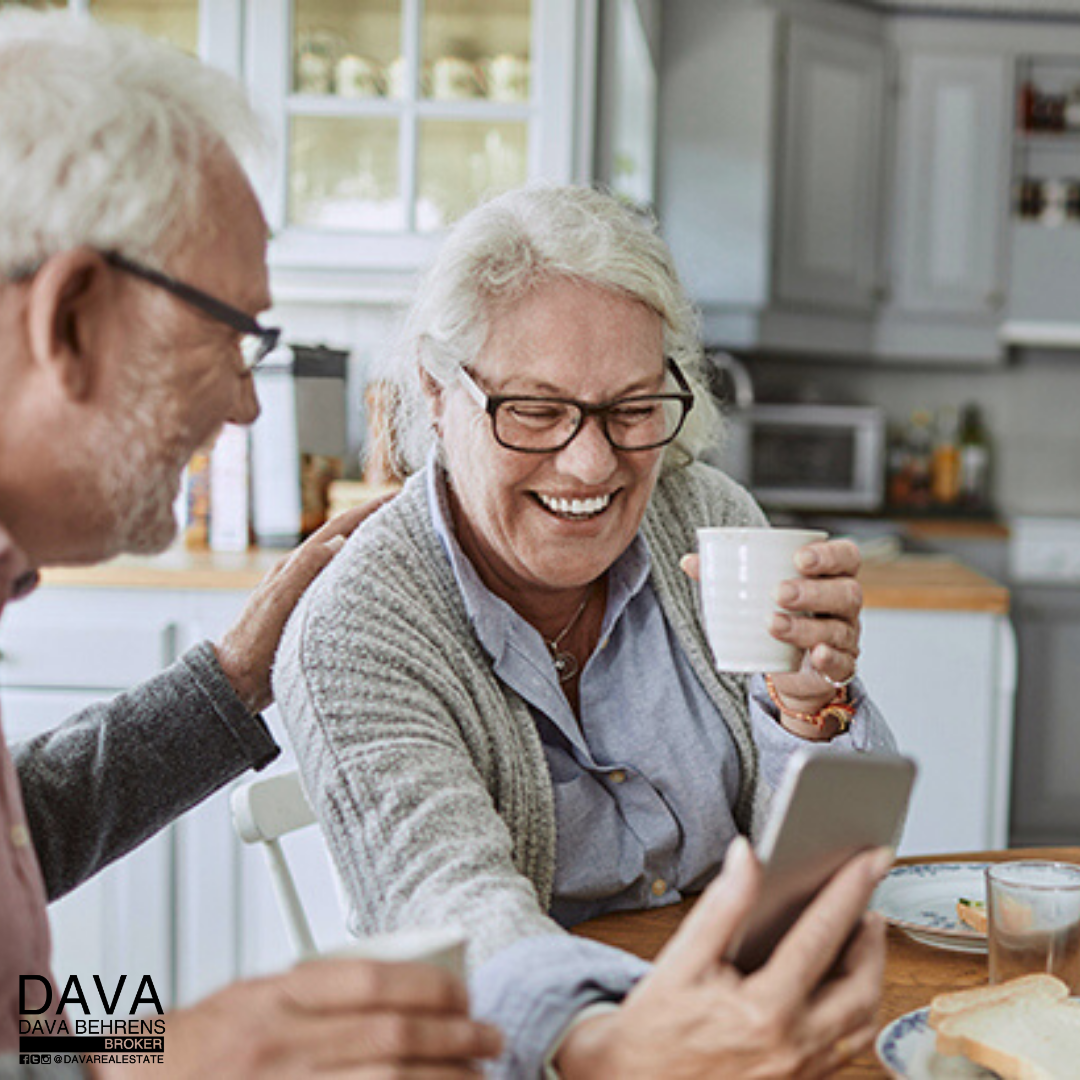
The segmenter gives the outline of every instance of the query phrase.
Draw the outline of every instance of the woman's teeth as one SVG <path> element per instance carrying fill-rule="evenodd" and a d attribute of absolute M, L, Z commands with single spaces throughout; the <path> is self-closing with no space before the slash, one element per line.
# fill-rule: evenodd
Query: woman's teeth
<path fill-rule="evenodd" d="M 540 494 L 538 497 L 543 506 L 552 512 L 563 516 L 578 517 L 591 517 L 607 509 L 612 497 L 610 494 L 598 497 L 583 499 L 554 498 Z"/>

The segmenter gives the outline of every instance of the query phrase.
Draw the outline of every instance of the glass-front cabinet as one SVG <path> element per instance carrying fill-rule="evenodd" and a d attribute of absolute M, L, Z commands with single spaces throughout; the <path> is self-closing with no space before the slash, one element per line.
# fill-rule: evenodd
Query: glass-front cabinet
<path fill-rule="evenodd" d="M 271 134 L 271 158 L 258 184 L 274 236 L 270 257 L 276 276 L 302 282 L 318 272 L 412 272 L 431 256 L 440 232 L 485 197 L 541 176 L 562 182 L 589 179 L 592 153 L 598 0 L 66 0 L 37 0 L 36 7 L 67 7 L 75 14 L 130 25 L 191 52 L 244 80 Z"/>
<path fill-rule="evenodd" d="M 575 0 L 249 0 L 245 72 L 254 97 L 273 129 L 277 166 L 262 193 L 275 235 L 271 259 L 279 269 L 410 270 L 427 259 L 441 232 L 484 197 L 541 176 L 564 181 L 583 178 L 587 171 L 581 125 L 592 112 L 584 110 L 582 25 L 588 25 L 591 5 Z"/>

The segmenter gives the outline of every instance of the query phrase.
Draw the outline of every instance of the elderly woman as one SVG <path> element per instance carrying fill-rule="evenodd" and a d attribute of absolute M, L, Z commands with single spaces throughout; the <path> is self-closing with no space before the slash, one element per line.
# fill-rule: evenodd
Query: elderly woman
<path fill-rule="evenodd" d="M 502 195 L 470 214 L 452 232 L 418 294 L 406 327 L 405 361 L 426 409 L 427 463 L 346 547 L 293 619 L 278 657 L 275 689 L 311 796 L 364 931 L 456 923 L 467 932 L 475 1008 L 508 1035 L 502 1075 L 535 1077 L 552 1060 L 563 1076 L 820 1074 L 868 1041 L 883 953 L 879 926 L 865 924 L 844 949 L 881 867 L 869 858 L 851 865 L 812 927 L 799 927 L 760 973 L 743 979 L 721 962 L 724 947 L 754 898 L 756 866 L 742 846 L 673 954 L 626 997 L 649 968 L 634 958 L 563 931 L 601 912 L 672 904 L 713 880 L 734 837 L 754 833 L 788 758 L 811 741 L 845 753 L 892 748 L 891 736 L 854 675 L 859 643 L 858 553 L 846 542 L 815 543 L 800 554 L 804 578 L 785 585 L 772 634 L 806 649 L 803 670 L 765 681 L 715 670 L 706 644 L 694 584 L 680 568 L 700 526 L 765 524 L 750 496 L 724 475 L 694 461 L 696 449 L 715 438 L 715 418 L 695 376 L 701 359 L 692 312 L 665 246 L 648 223 L 614 199 L 584 188 L 537 187 Z"/>

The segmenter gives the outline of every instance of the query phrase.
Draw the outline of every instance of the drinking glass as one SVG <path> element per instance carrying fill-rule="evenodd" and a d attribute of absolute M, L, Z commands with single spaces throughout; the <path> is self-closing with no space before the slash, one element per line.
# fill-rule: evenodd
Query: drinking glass
<path fill-rule="evenodd" d="M 991 985 L 1023 975 L 1042 972 L 1057 976 L 1068 985 L 1072 994 L 1080 993 L 1080 866 L 1052 861 L 1025 860 L 989 866 L 986 871 L 988 919 L 989 979 Z"/>

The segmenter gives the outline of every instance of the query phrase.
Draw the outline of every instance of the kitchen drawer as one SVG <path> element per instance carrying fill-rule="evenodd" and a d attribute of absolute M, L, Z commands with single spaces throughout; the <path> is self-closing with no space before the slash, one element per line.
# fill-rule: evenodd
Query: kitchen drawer
<path fill-rule="evenodd" d="M 175 626 L 168 622 L 122 623 L 66 621 L 60 622 L 8 619 L 7 612 L 0 628 L 0 685 L 7 687 L 54 687 L 122 690 L 158 673 L 174 655 Z"/>
<path fill-rule="evenodd" d="M 115 694 L 115 690 L 111 690 L 19 689 L 0 685 L 0 717 L 3 727 L 4 737 L 9 744 L 15 744 L 57 727 L 78 712 L 92 705 L 110 700 Z"/>

